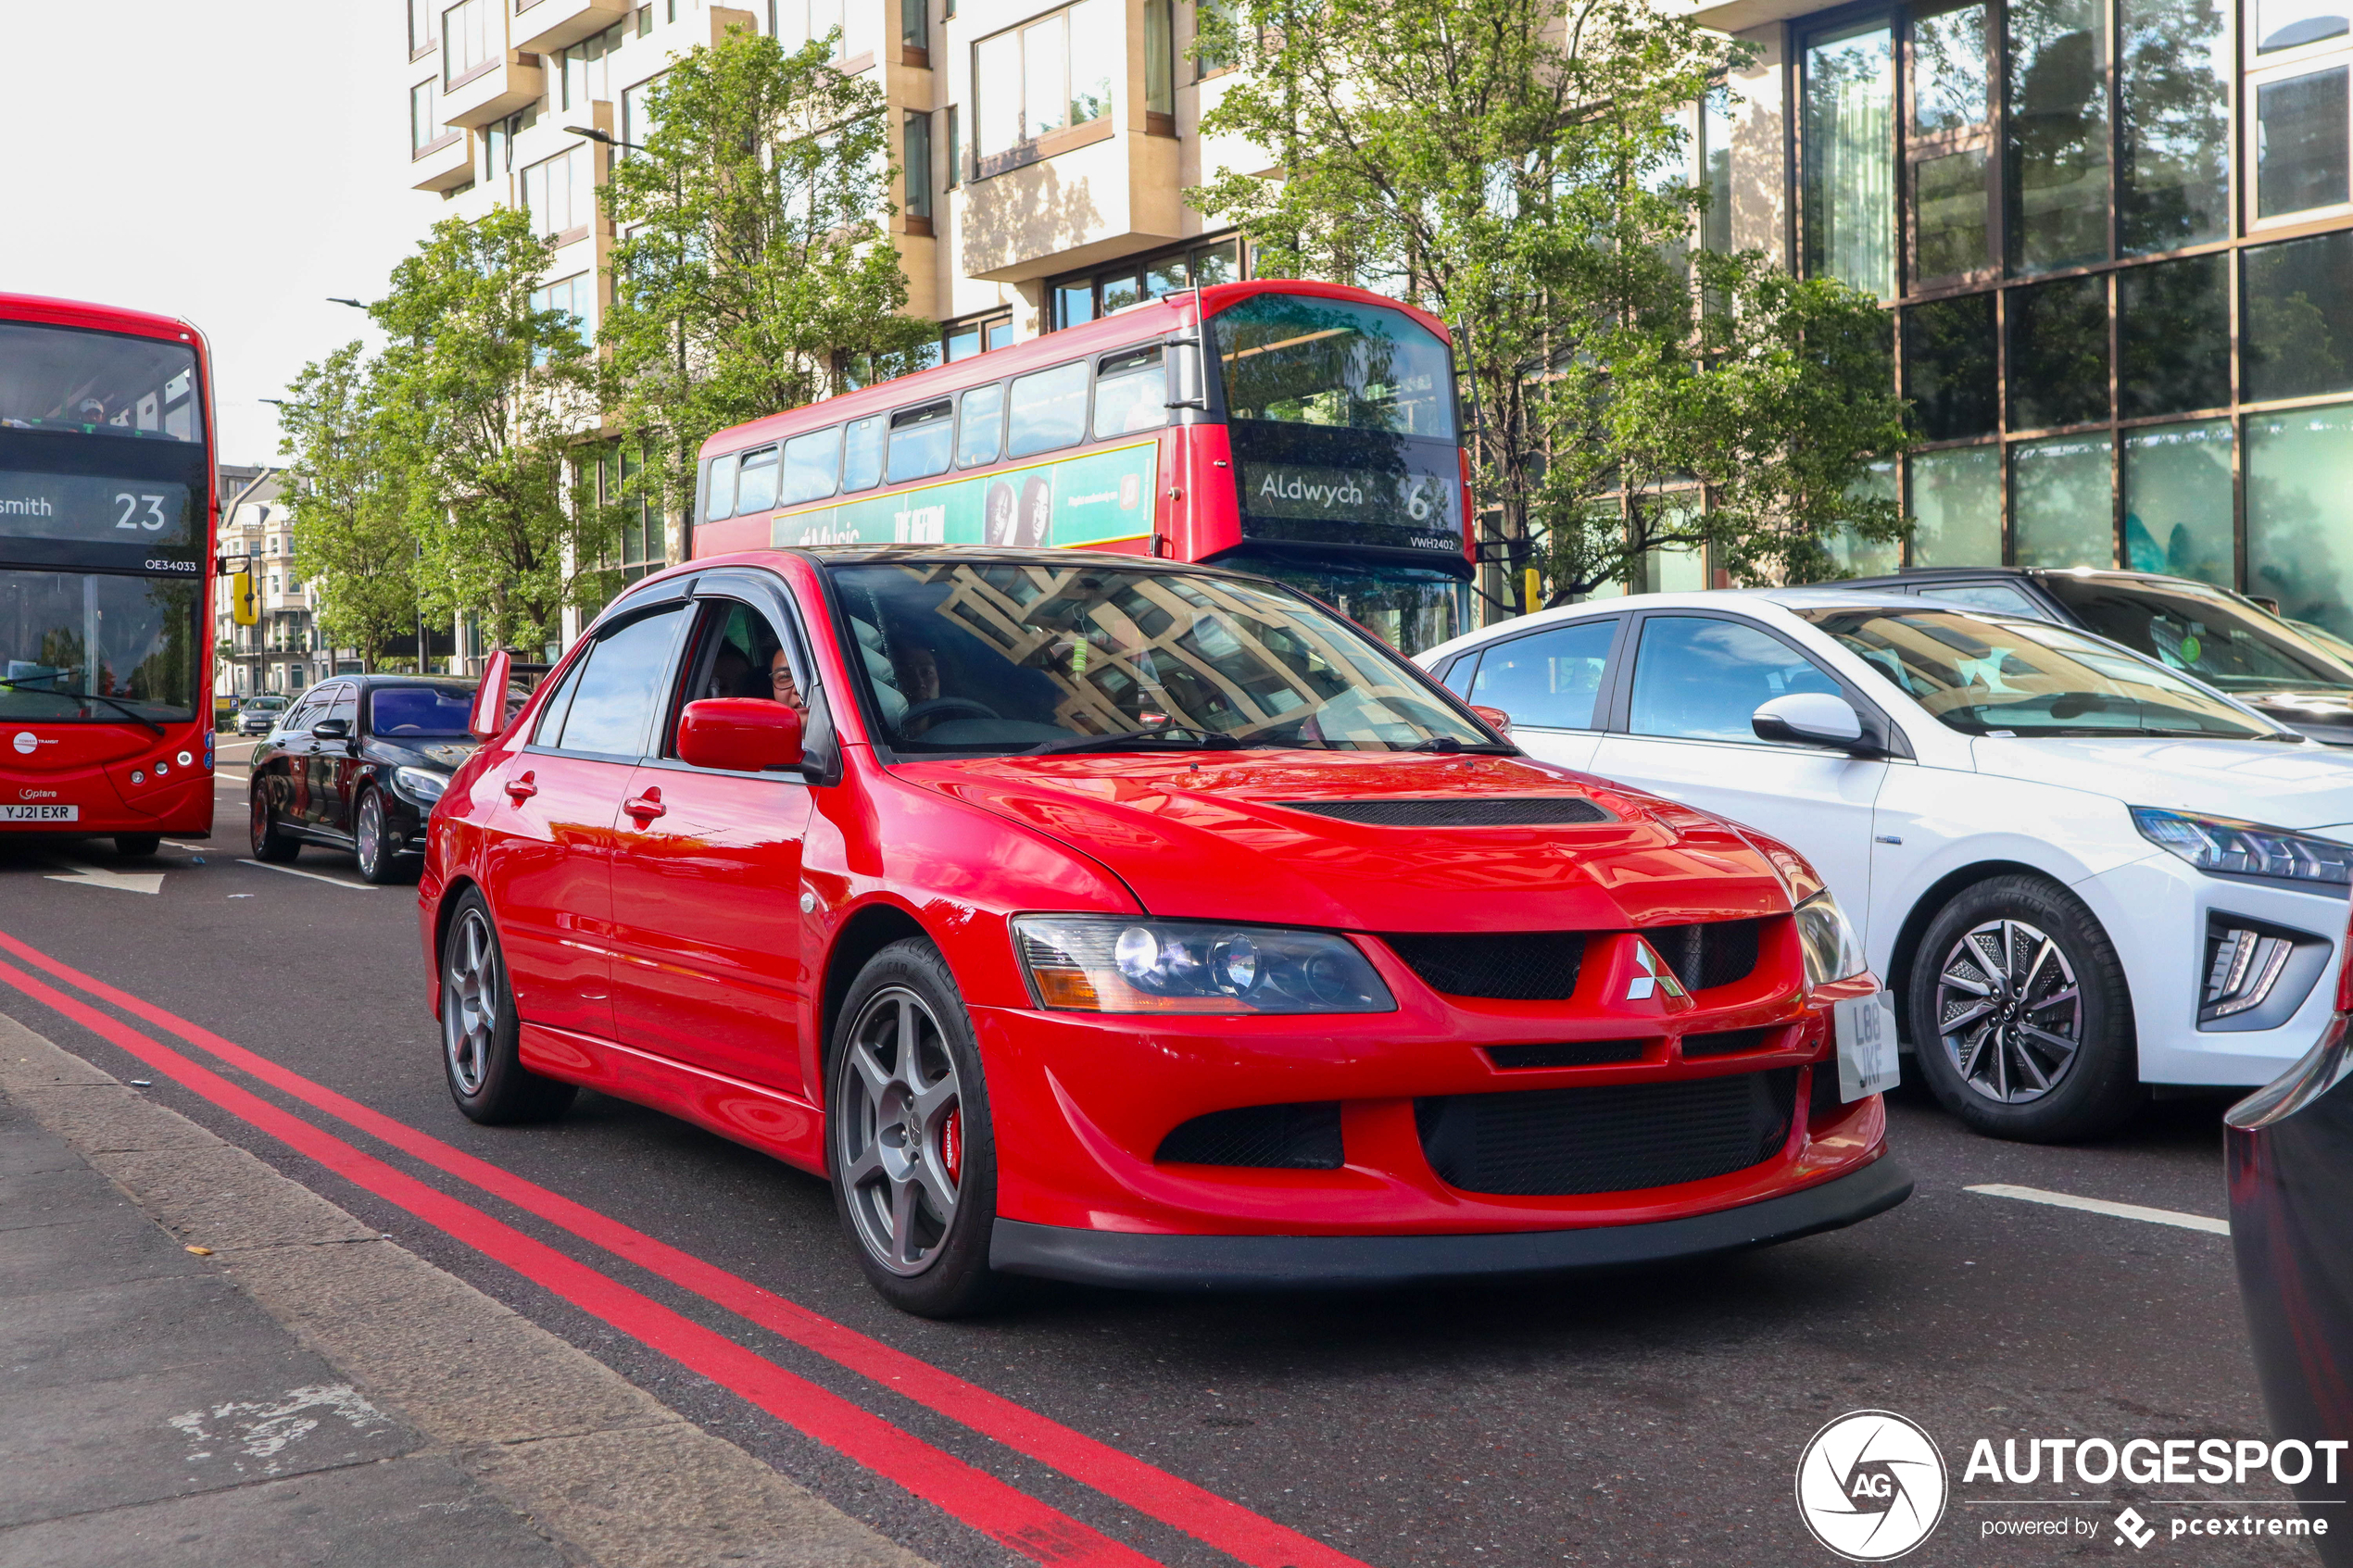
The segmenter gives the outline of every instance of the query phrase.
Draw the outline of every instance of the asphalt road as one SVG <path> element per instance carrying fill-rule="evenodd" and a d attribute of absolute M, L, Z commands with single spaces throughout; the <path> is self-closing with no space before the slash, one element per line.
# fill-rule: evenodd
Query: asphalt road
<path fill-rule="evenodd" d="M 591 1094 L 556 1126 L 486 1130 L 459 1117 L 442 1085 L 409 888 L 367 889 L 346 857 L 308 848 L 291 871 L 245 862 L 243 779 L 227 748 L 216 837 L 127 866 L 104 843 L 15 839 L 0 845 L 0 933 L 380 1112 L 1376 1568 L 1567 1563 L 1828 1563 L 1792 1502 L 1797 1456 L 1824 1421 L 1856 1408 L 1900 1411 L 1934 1435 L 1953 1469 L 1953 1507 L 1909 1562 L 2013 1562 L 2142 1555 L 2107 1527 L 2128 1501 L 2162 1528 L 2174 1516 L 2281 1513 L 2276 1487 L 1964 1486 L 1960 1465 L 1980 1436 L 2242 1437 L 2263 1432 L 2225 1236 L 1967 1192 L 1997 1182 L 2215 1218 L 2225 1214 L 2217 1101 L 2159 1103 L 2127 1135 L 2094 1148 L 2045 1148 L 1979 1140 L 1906 1091 L 1892 1104 L 1894 1149 L 1919 1184 L 1909 1203 L 1860 1227 L 1729 1260 L 1572 1283 L 1314 1298 L 1180 1297 L 1054 1288 L 994 1320 L 942 1325 L 898 1315 L 865 1289 L 822 1183 L 676 1122 Z M 154 1080 L 154 1094 L 598 1357 L 660 1398 L 937 1563 L 1002 1565 L 1029 1559 L 551 1290 L 283 1144 L 13 985 L 0 985 L 0 1010 L 120 1075 Z M 377 1156 L 1168 1568 L 1223 1568 L 1234 1557 L 993 1439 L 964 1400 L 911 1399 L 233 1070 L 225 1075 Z M 2216 1563 L 2310 1562 L 2302 1548 L 2271 1540 L 2159 1540 L 2157 1551 Z M 2075 1539 L 1986 1537 L 1985 1520 L 2033 1516 L 2020 1497 L 2098 1523 Z M 115 1008 L 101 1010 L 218 1068 L 220 1063 Z M 115 872 L 161 872 L 157 894 L 108 884 Z"/>

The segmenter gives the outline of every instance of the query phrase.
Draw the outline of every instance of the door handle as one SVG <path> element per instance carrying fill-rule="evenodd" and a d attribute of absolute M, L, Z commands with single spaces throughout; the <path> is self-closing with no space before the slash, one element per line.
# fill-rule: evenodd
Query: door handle
<path fill-rule="evenodd" d="M 506 794 L 518 804 L 537 793 L 534 772 L 527 771 L 508 781 L 504 786 Z"/>
<path fill-rule="evenodd" d="M 666 809 L 661 799 L 658 788 L 650 788 L 643 795 L 624 801 L 623 809 L 629 815 L 639 820 L 641 824 L 665 813 Z"/>

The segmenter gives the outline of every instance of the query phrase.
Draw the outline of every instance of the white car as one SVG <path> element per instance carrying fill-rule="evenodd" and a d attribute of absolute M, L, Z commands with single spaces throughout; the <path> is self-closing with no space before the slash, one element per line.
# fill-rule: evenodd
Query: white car
<path fill-rule="evenodd" d="M 2258 1085 L 2309 1049 L 2331 1016 L 2353 876 L 2353 755 L 2309 741 L 2227 697 L 2111 643 L 2057 625 L 1914 597 L 1827 587 L 1637 596 L 1543 611 L 1437 646 L 1416 659 L 1459 696 L 1510 715 L 1513 739 L 1532 756 L 1689 803 L 1785 841 L 1822 873 L 1887 985 L 1920 1070 L 1943 1103 L 1981 1132 L 2035 1140 L 2091 1137 L 2120 1124 L 2157 1085 Z"/>

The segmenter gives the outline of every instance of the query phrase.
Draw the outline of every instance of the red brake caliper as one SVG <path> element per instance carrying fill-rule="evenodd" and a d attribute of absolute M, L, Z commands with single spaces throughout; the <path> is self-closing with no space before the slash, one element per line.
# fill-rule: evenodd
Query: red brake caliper
<path fill-rule="evenodd" d="M 940 1155 L 950 1184 L 960 1182 L 962 1153 L 961 1132 L 961 1107 L 951 1109 L 942 1126 L 940 1134 Z"/>

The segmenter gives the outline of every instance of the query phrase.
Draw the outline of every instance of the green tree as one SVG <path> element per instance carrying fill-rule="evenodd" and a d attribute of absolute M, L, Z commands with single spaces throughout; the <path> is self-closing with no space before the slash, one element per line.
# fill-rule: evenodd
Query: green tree
<path fill-rule="evenodd" d="M 1553 602 L 1636 579 L 1652 550 L 1704 547 L 1743 582 L 1822 570 L 1824 539 L 1843 529 L 1878 540 L 1904 527 L 1892 504 L 1858 493 L 1869 461 L 1905 441 L 1881 314 L 1869 300 L 1831 282 L 1794 282 L 1754 254 L 1714 256 L 1690 245 L 1707 194 L 1686 180 L 1681 114 L 1743 57 L 1728 40 L 1633 0 L 1238 0 L 1205 13 L 1201 51 L 1233 61 L 1243 72 L 1204 120 L 1203 134 L 1239 136 L 1272 155 L 1281 178 L 1224 169 L 1187 199 L 1242 228 L 1258 245 L 1264 272 L 1327 277 L 1394 293 L 1449 321 L 1474 420 L 1475 495 L 1494 516 L 1481 533 L 1543 575 Z"/>
<path fill-rule="evenodd" d="M 376 367 L 355 340 L 307 367 L 290 385 L 280 410 L 286 503 L 293 515 L 294 569 L 313 590 L 317 622 L 328 647 L 358 647 L 365 671 L 375 671 L 388 645 L 412 633 L 418 617 L 417 546 L 405 514 L 402 468 L 392 460 Z"/>
<path fill-rule="evenodd" d="M 913 368 L 937 327 L 905 314 L 907 285 L 887 232 L 890 179 L 889 116 L 871 77 L 845 77 L 827 63 L 829 38 L 789 52 L 774 38 L 737 30 L 679 60 L 650 94 L 645 147 L 617 161 L 604 196 L 621 238 L 612 248 L 613 299 L 601 335 L 610 353 L 609 404 L 648 455 L 647 481 L 661 500 L 676 508 L 692 491 L 695 453 L 710 433 L 841 391 L 855 370 L 877 377 Z"/>
<path fill-rule="evenodd" d="M 501 207 L 475 220 L 446 220 L 392 272 L 388 295 L 369 308 L 391 339 L 377 374 L 388 466 L 398 472 L 407 524 L 422 550 L 418 569 L 422 601 L 433 611 L 471 613 L 498 645 L 535 648 L 553 635 L 564 607 L 599 604 L 611 587 L 605 559 L 617 530 L 617 508 L 596 504 L 575 450 L 598 429 L 594 358 L 567 311 L 534 308 L 531 296 L 553 254 L 526 214 Z"/>

